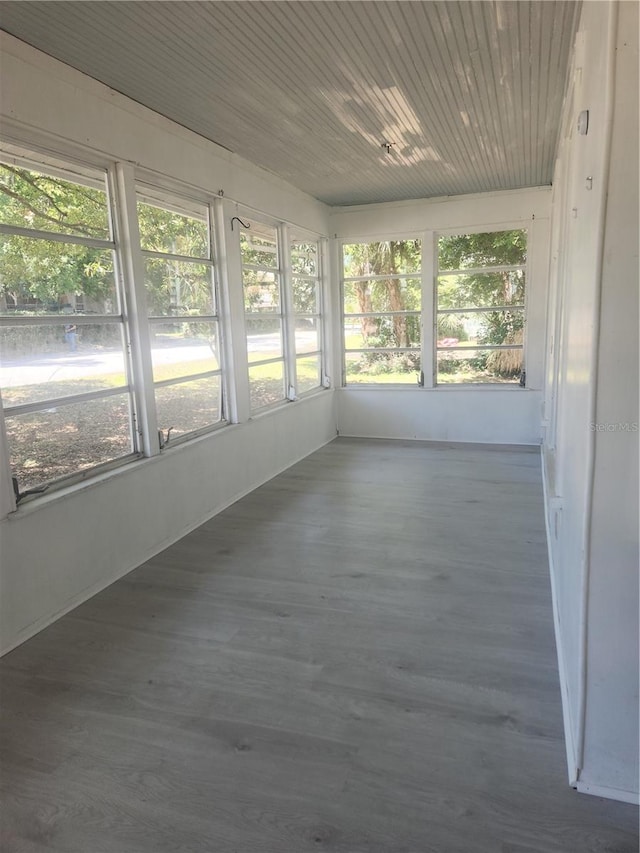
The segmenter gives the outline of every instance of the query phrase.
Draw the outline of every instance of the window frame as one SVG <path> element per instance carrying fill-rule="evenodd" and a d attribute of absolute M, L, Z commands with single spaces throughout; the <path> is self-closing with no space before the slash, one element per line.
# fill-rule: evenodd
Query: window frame
<path fill-rule="evenodd" d="M 290 293 L 290 300 L 292 328 L 290 337 L 292 354 L 291 374 L 296 398 L 301 399 L 317 393 L 330 385 L 327 372 L 327 335 L 325 326 L 326 322 L 325 246 L 323 237 L 305 229 L 285 224 L 283 228 L 287 249 L 287 261 L 285 273 L 285 286 Z M 293 272 L 293 245 L 295 240 L 316 245 L 316 272 L 314 276 Z M 298 354 L 296 346 L 296 322 L 300 319 L 315 319 L 318 342 L 318 349 Z M 298 312 L 295 307 L 294 280 L 311 281 L 315 282 L 316 296 L 316 312 Z M 317 358 L 319 363 L 319 379 L 318 384 L 301 392 L 299 389 L 298 362 L 305 358 Z"/>
<path fill-rule="evenodd" d="M 249 217 L 248 228 L 244 228 L 244 223 L 239 223 L 238 243 L 240 256 L 240 270 L 242 294 L 245 343 L 245 350 L 247 362 L 248 400 L 249 414 L 250 418 L 293 401 L 292 383 L 290 311 L 289 290 L 285 282 L 288 255 L 285 249 L 285 240 L 283 236 L 283 223 L 266 216 L 253 215 Z M 279 324 L 282 355 L 252 361 L 249 356 L 248 327 L 247 319 L 253 318 L 277 319 Z M 273 274 L 278 294 L 278 310 L 266 312 L 248 311 L 245 302 L 245 288 L 244 271 Z M 258 264 L 248 264 L 244 262 L 242 250 L 242 234 L 251 235 L 251 228 L 255 224 L 272 230 L 275 238 L 275 249 L 276 263 L 274 267 Z M 251 398 L 251 370 L 256 367 L 260 367 L 282 363 L 282 397 L 260 406 L 253 406 Z"/>
<path fill-rule="evenodd" d="M 364 389 L 414 388 L 424 382 L 424 353 L 425 349 L 424 330 L 426 326 L 424 319 L 426 302 L 425 297 L 425 275 L 426 271 L 425 254 L 426 234 L 423 231 L 398 235 L 374 235 L 340 239 L 338 249 L 340 311 L 341 375 L 342 387 Z M 344 276 L 344 248 L 348 245 L 367 245 L 373 243 L 393 242 L 420 242 L 420 268 L 413 272 L 396 274 L 392 277 L 405 280 L 416 280 L 420 282 L 420 309 L 400 311 L 345 313 L 345 283 L 364 281 L 386 280 L 390 278 L 390 274 L 381 274 L 357 276 Z M 378 318 L 395 316 L 416 316 L 420 327 L 420 347 L 389 347 L 347 348 L 345 336 L 346 319 L 367 317 Z M 420 367 L 415 371 L 417 380 L 398 383 L 382 382 L 347 382 L 347 355 L 351 353 L 367 353 L 369 352 L 418 354 Z"/>
<path fill-rule="evenodd" d="M 22 237 L 39 241 L 81 246 L 110 252 L 113 264 L 114 291 L 117 301 L 117 309 L 111 313 L 90 313 L 63 312 L 47 314 L 40 308 L 33 316 L 0 314 L 0 328 L 14 327 L 57 326 L 62 330 L 72 316 L 75 327 L 118 325 L 120 332 L 124 384 L 115 387 L 45 398 L 34 402 L 15 405 L 7 404 L 3 399 L 1 415 L 4 425 L 13 417 L 120 396 L 124 396 L 129 412 L 128 420 L 130 451 L 112 459 L 96 463 L 42 483 L 21 493 L 19 477 L 11 470 L 15 490 L 14 501 L 30 500 L 38 494 L 55 492 L 134 461 L 143 455 L 138 424 L 138 407 L 135 392 L 135 378 L 131 355 L 130 326 L 128 320 L 127 293 L 123 283 L 122 254 L 122 236 L 119 225 L 116 171 L 114 162 L 81 161 L 67 154 L 46 154 L 31 146 L 13 143 L 3 139 L 0 143 L 0 161 L 47 176 L 83 186 L 90 186 L 93 182 L 105 195 L 105 207 L 109 232 L 109 239 L 11 225 L 0 222 L 0 235 Z M 11 442 L 7 435 L 5 441 L 10 454 Z M 103 175 L 103 180 L 98 181 L 97 174 Z"/>
<path fill-rule="evenodd" d="M 526 388 L 526 366 L 530 267 L 532 230 L 528 222 L 519 221 L 516 222 L 433 230 L 432 235 L 432 275 L 431 298 L 433 317 L 430 325 L 432 337 L 430 350 L 431 364 L 430 378 L 431 388 L 438 389 L 476 390 L 481 389 L 521 390 Z M 450 275 L 465 275 L 520 270 L 524 273 L 524 298 L 521 305 L 476 307 L 467 309 L 449 309 L 439 310 L 438 305 L 438 278 Z M 508 231 L 523 231 L 526 235 L 526 259 L 524 264 L 508 265 L 498 265 L 457 270 L 439 270 L 439 238 L 481 234 L 497 234 Z M 438 347 L 438 319 L 441 314 L 484 313 L 513 309 L 522 312 L 523 324 L 523 339 L 520 345 L 478 345 L 474 347 Z M 470 382 L 448 383 L 438 382 L 438 351 L 494 351 L 518 349 L 522 351 L 522 370 L 525 381 L 489 382 Z"/>
<path fill-rule="evenodd" d="M 136 223 L 139 238 L 139 214 L 137 204 L 141 203 L 170 211 L 173 204 L 178 215 L 188 215 L 188 205 L 196 205 L 206 210 L 207 228 L 208 257 L 145 249 L 140 238 L 133 251 L 139 254 L 143 267 L 141 289 L 144 300 L 146 336 L 151 364 L 151 386 L 145 398 L 150 406 L 149 397 L 153 398 L 153 421 L 156 425 L 160 452 L 220 429 L 230 423 L 226 336 L 224 317 L 224 300 L 216 258 L 217 254 L 216 225 L 217 216 L 214 201 L 209 194 L 191 193 L 188 188 L 174 181 L 164 182 L 146 174 L 142 169 L 135 174 Z M 152 314 L 147 303 L 146 273 L 144 262 L 148 259 L 156 259 L 209 267 L 214 313 L 191 315 L 184 313 L 175 313 L 168 315 Z M 169 379 L 155 379 L 153 372 L 151 329 L 173 322 L 215 324 L 218 367 L 210 370 Z M 219 408 L 220 416 L 218 420 L 176 436 L 171 435 L 172 428 L 158 422 L 157 389 L 213 377 L 218 377 L 220 392 Z"/>

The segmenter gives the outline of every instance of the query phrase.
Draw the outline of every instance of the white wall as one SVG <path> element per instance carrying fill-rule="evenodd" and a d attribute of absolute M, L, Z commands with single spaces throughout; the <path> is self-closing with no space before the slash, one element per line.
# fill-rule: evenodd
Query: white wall
<path fill-rule="evenodd" d="M 321 391 L 317 395 L 283 406 L 240 424 L 226 427 L 190 443 L 167 448 L 160 457 L 136 461 L 106 475 L 26 503 L 0 521 L 0 649 L 5 651 L 28 638 L 62 613 L 121 576 L 241 496 L 333 438 L 336 433 L 333 391 Z M 4 139 L 64 157 L 128 161 L 158 175 L 214 193 L 224 189 L 226 211 L 234 210 L 234 202 L 326 235 L 329 209 L 284 182 L 16 40 L 0 32 L 0 128 Z M 0 487 L 7 496 L 6 464 L 1 466 Z M 1 507 L 10 508 L 10 501 L 0 501 Z"/>
<path fill-rule="evenodd" d="M 337 389 L 339 426 L 341 435 L 411 439 L 526 444 L 539 444 L 541 439 L 541 413 L 544 372 L 544 337 L 548 267 L 549 225 L 551 190 L 547 188 L 334 209 L 330 219 L 331 235 L 340 240 L 367 240 L 397 238 L 421 238 L 426 241 L 433 240 L 433 233 L 442 230 L 525 228 L 529 229 L 526 310 L 526 356 L 527 388 L 507 386 L 421 388 L 417 387 L 352 386 Z M 335 258 L 334 304 L 339 307 L 338 268 Z M 338 340 L 333 362 L 339 366 L 341 359 Z M 334 320 L 339 329 L 340 318 L 337 312 Z"/>
<path fill-rule="evenodd" d="M 638 5 L 630 3 L 586 3 L 583 9 L 577 40 L 573 80 L 566 102 L 566 128 L 554 179 L 551 298 L 547 333 L 548 347 L 547 386 L 545 394 L 545 483 L 557 640 L 561 674 L 570 780 L 582 791 L 634 801 L 638 799 L 638 434 L 632 430 L 638 419 Z M 589 109 L 588 135 L 576 134 L 577 115 Z"/>

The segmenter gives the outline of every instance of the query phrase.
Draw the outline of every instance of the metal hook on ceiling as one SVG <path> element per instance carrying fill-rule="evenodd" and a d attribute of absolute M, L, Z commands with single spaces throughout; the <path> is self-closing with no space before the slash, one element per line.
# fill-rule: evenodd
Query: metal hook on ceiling
<path fill-rule="evenodd" d="M 243 222 L 238 216 L 234 216 L 231 220 L 231 227 L 232 231 L 234 230 L 234 226 L 233 225 L 234 221 L 238 221 L 243 228 L 248 229 L 251 227 L 250 224 Z"/>

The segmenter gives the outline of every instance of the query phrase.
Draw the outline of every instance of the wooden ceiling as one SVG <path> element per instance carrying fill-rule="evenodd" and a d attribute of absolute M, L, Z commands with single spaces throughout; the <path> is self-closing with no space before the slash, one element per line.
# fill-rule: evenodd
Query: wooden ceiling
<path fill-rule="evenodd" d="M 276 174 L 320 200 L 333 205 L 358 204 L 545 185 L 551 182 L 570 52 L 581 3 L 570 0 L 507 0 L 503 2 L 314 2 L 249 2 L 14 2 L 6 0 L 0 4 L 0 25 L 4 30 L 184 126 Z"/>

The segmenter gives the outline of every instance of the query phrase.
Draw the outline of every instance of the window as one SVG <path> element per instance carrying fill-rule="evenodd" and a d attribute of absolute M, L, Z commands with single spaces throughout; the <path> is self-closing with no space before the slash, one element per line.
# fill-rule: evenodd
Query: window
<path fill-rule="evenodd" d="M 0 383 L 12 471 L 20 491 L 41 488 L 54 481 L 82 475 L 88 470 L 138 452 L 123 315 L 107 173 L 48 160 L 45 167 L 8 148 L 0 156 Z"/>
<path fill-rule="evenodd" d="M 207 205 L 168 195 L 139 185 L 137 207 L 140 236 L 145 272 L 145 288 L 149 326 L 157 423 L 164 443 L 167 437 L 183 437 L 221 422 L 224 416 L 220 331 L 211 243 L 210 212 Z"/>
<path fill-rule="evenodd" d="M 421 317 L 421 240 L 391 240 L 382 242 L 348 244 L 343 246 L 343 318 L 345 353 L 345 383 L 415 383 L 420 374 Z"/>
<path fill-rule="evenodd" d="M 251 412 L 287 399 L 289 380 L 286 369 L 284 338 L 285 333 L 284 322 L 285 314 L 278 246 L 278 233 L 276 227 L 252 221 L 250 229 L 241 228 L 240 237 L 248 367 Z"/>
<path fill-rule="evenodd" d="M 295 379 L 296 394 L 300 395 L 321 387 L 323 383 L 323 312 L 320 244 L 317 239 L 310 238 L 292 232 L 290 241 L 292 304 L 294 321 Z"/>
<path fill-rule="evenodd" d="M 527 233 L 524 229 L 506 231 L 442 236 L 438 238 L 436 313 L 436 384 L 469 383 L 524 383 L 523 366 L 525 280 Z"/>

